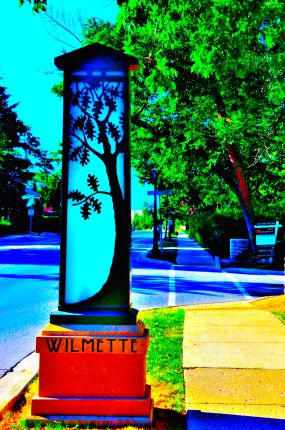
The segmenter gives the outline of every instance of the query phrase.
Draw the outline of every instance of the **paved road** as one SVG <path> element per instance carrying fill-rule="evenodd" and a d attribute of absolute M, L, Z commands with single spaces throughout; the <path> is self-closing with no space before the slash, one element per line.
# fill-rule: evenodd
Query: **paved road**
<path fill-rule="evenodd" d="M 37 236 L 0 238 L 0 290 L 1 294 L 0 311 L 0 332 L 1 336 L 0 345 L 1 350 L 0 357 L 0 377 L 35 348 L 35 337 L 48 321 L 50 312 L 56 308 L 58 300 L 59 256 L 59 235 L 46 235 L 44 239 Z"/>
<path fill-rule="evenodd" d="M 203 250 L 195 242 L 188 239 L 180 239 L 179 249 L 183 249 L 189 254 L 189 258 L 180 259 L 188 262 L 185 264 L 174 265 L 164 262 L 158 265 L 156 261 L 144 258 L 142 251 L 147 252 L 151 247 L 151 239 L 148 233 L 133 232 L 132 284 L 133 306 L 139 309 L 172 306 L 246 300 L 272 295 L 279 295 L 284 293 L 284 277 L 281 272 L 256 270 L 252 269 L 239 269 L 235 268 L 222 271 L 215 267 L 214 261 L 210 263 L 207 254 L 202 254 Z"/>
<path fill-rule="evenodd" d="M 37 333 L 44 327 L 49 319 L 50 312 L 57 308 L 58 299 L 59 257 L 59 236 L 47 233 L 42 236 L 10 237 L 0 239 L 0 290 L 1 294 L 0 309 L 0 332 L 1 336 L 0 345 L 0 376 L 33 350 Z M 198 267 L 193 262 L 187 265 L 173 265 L 169 262 L 152 260 L 145 257 L 152 244 L 151 233 L 139 232 L 135 231 L 132 235 L 132 303 L 134 308 L 141 309 L 179 305 L 233 301 L 269 295 L 283 294 L 283 278 L 280 273 L 247 271 L 247 273 L 240 273 L 235 269 L 222 272 L 215 268 L 206 265 Z M 196 254 L 201 252 L 186 238 L 182 244 L 188 251 Z"/>

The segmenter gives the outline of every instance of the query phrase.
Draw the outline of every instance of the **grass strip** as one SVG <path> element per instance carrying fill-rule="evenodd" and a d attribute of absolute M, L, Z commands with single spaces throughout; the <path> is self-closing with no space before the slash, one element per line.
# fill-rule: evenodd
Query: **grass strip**
<path fill-rule="evenodd" d="M 278 318 L 282 320 L 282 321 L 285 325 L 285 314 L 282 314 L 278 312 L 274 312 L 272 313 L 278 317 Z"/>
<path fill-rule="evenodd" d="M 152 393 L 156 407 L 174 410 L 179 413 L 185 412 L 185 396 L 182 363 L 182 350 L 184 317 L 185 313 L 184 309 L 167 308 L 140 312 L 139 316 L 145 324 L 150 330 L 150 344 L 147 357 L 147 382 L 152 385 Z"/>

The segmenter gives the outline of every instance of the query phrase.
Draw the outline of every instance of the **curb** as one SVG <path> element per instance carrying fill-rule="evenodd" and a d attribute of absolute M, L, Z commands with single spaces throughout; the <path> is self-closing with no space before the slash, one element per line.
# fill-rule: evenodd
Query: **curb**
<path fill-rule="evenodd" d="M 0 420 L 3 416 L 3 414 L 13 406 L 23 393 L 32 380 L 37 376 L 39 364 L 39 359 L 37 353 L 33 352 L 21 361 L 12 369 L 0 379 Z"/>

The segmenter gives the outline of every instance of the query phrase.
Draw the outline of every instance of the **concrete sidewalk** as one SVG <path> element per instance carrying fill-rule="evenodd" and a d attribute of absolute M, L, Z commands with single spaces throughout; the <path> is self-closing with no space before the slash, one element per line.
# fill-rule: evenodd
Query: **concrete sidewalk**
<path fill-rule="evenodd" d="M 183 361 L 186 395 L 186 403 L 188 422 L 188 428 L 192 430 L 245 429 L 254 428 L 271 430 L 285 428 L 285 325 L 276 317 L 269 312 L 254 308 L 254 301 L 216 305 L 193 306 L 187 309 L 185 317 L 183 352 Z"/>
<path fill-rule="evenodd" d="M 186 234 L 180 233 L 177 239 L 177 252 L 176 265 L 184 265 L 191 266 L 196 268 L 205 267 L 211 268 L 214 270 L 218 268 L 217 262 L 207 250 L 199 245 L 199 244 L 189 237 Z"/>

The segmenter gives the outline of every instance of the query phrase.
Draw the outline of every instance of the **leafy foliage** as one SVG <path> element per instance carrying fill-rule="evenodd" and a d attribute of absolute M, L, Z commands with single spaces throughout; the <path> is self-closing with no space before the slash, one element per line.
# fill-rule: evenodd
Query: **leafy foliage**
<path fill-rule="evenodd" d="M 62 160 L 62 149 L 60 144 L 58 150 L 48 154 L 51 164 L 50 169 L 44 169 L 43 167 L 39 167 L 34 177 L 33 181 L 40 195 L 40 199 L 43 205 L 47 207 L 51 206 L 56 210 L 60 210 L 61 196 L 61 184 L 62 174 L 61 170 Z"/>
<path fill-rule="evenodd" d="M 189 216 L 187 208 L 180 205 L 183 200 L 196 207 L 199 213 L 227 210 L 228 206 L 244 212 L 250 209 L 246 183 L 250 190 L 250 198 L 256 215 L 269 211 L 276 218 L 284 209 L 284 156 L 285 82 L 284 78 L 285 48 L 284 4 L 276 0 L 230 2 L 226 0 L 211 0 L 187 2 L 172 0 L 165 1 L 131 0 L 122 5 L 116 24 L 104 23 L 96 19 L 90 19 L 84 29 L 86 43 L 101 42 L 139 58 L 140 71 L 133 75 L 132 92 L 132 119 L 133 125 L 132 148 L 133 164 L 139 172 L 142 181 L 149 181 L 154 167 L 159 171 L 158 187 L 168 187 L 175 190 L 170 202 L 182 216 Z"/>
<path fill-rule="evenodd" d="M 136 230 L 142 230 L 151 229 L 153 226 L 153 215 L 148 209 L 146 205 L 145 205 L 142 211 L 142 214 L 135 213 L 134 217 L 132 221 L 132 225 L 134 226 Z"/>
<path fill-rule="evenodd" d="M 48 156 L 47 151 L 42 150 L 38 139 L 33 136 L 30 130 L 18 117 L 16 110 L 16 105 L 10 105 L 8 96 L 5 87 L 0 86 L 0 168 L 1 172 L 0 177 L 0 217 L 4 216 L 6 218 L 9 216 L 12 220 L 17 218 L 18 220 L 22 218 L 21 211 L 24 210 L 24 201 L 21 199 L 25 192 L 25 184 L 32 183 L 35 175 L 36 169 L 41 168 L 45 173 L 51 170 L 51 160 Z"/>
<path fill-rule="evenodd" d="M 46 10 L 47 0 L 18 0 L 19 4 L 19 6 L 21 6 L 25 3 L 27 2 L 31 4 L 33 4 L 33 6 L 32 10 L 35 12 L 45 11 Z"/>

